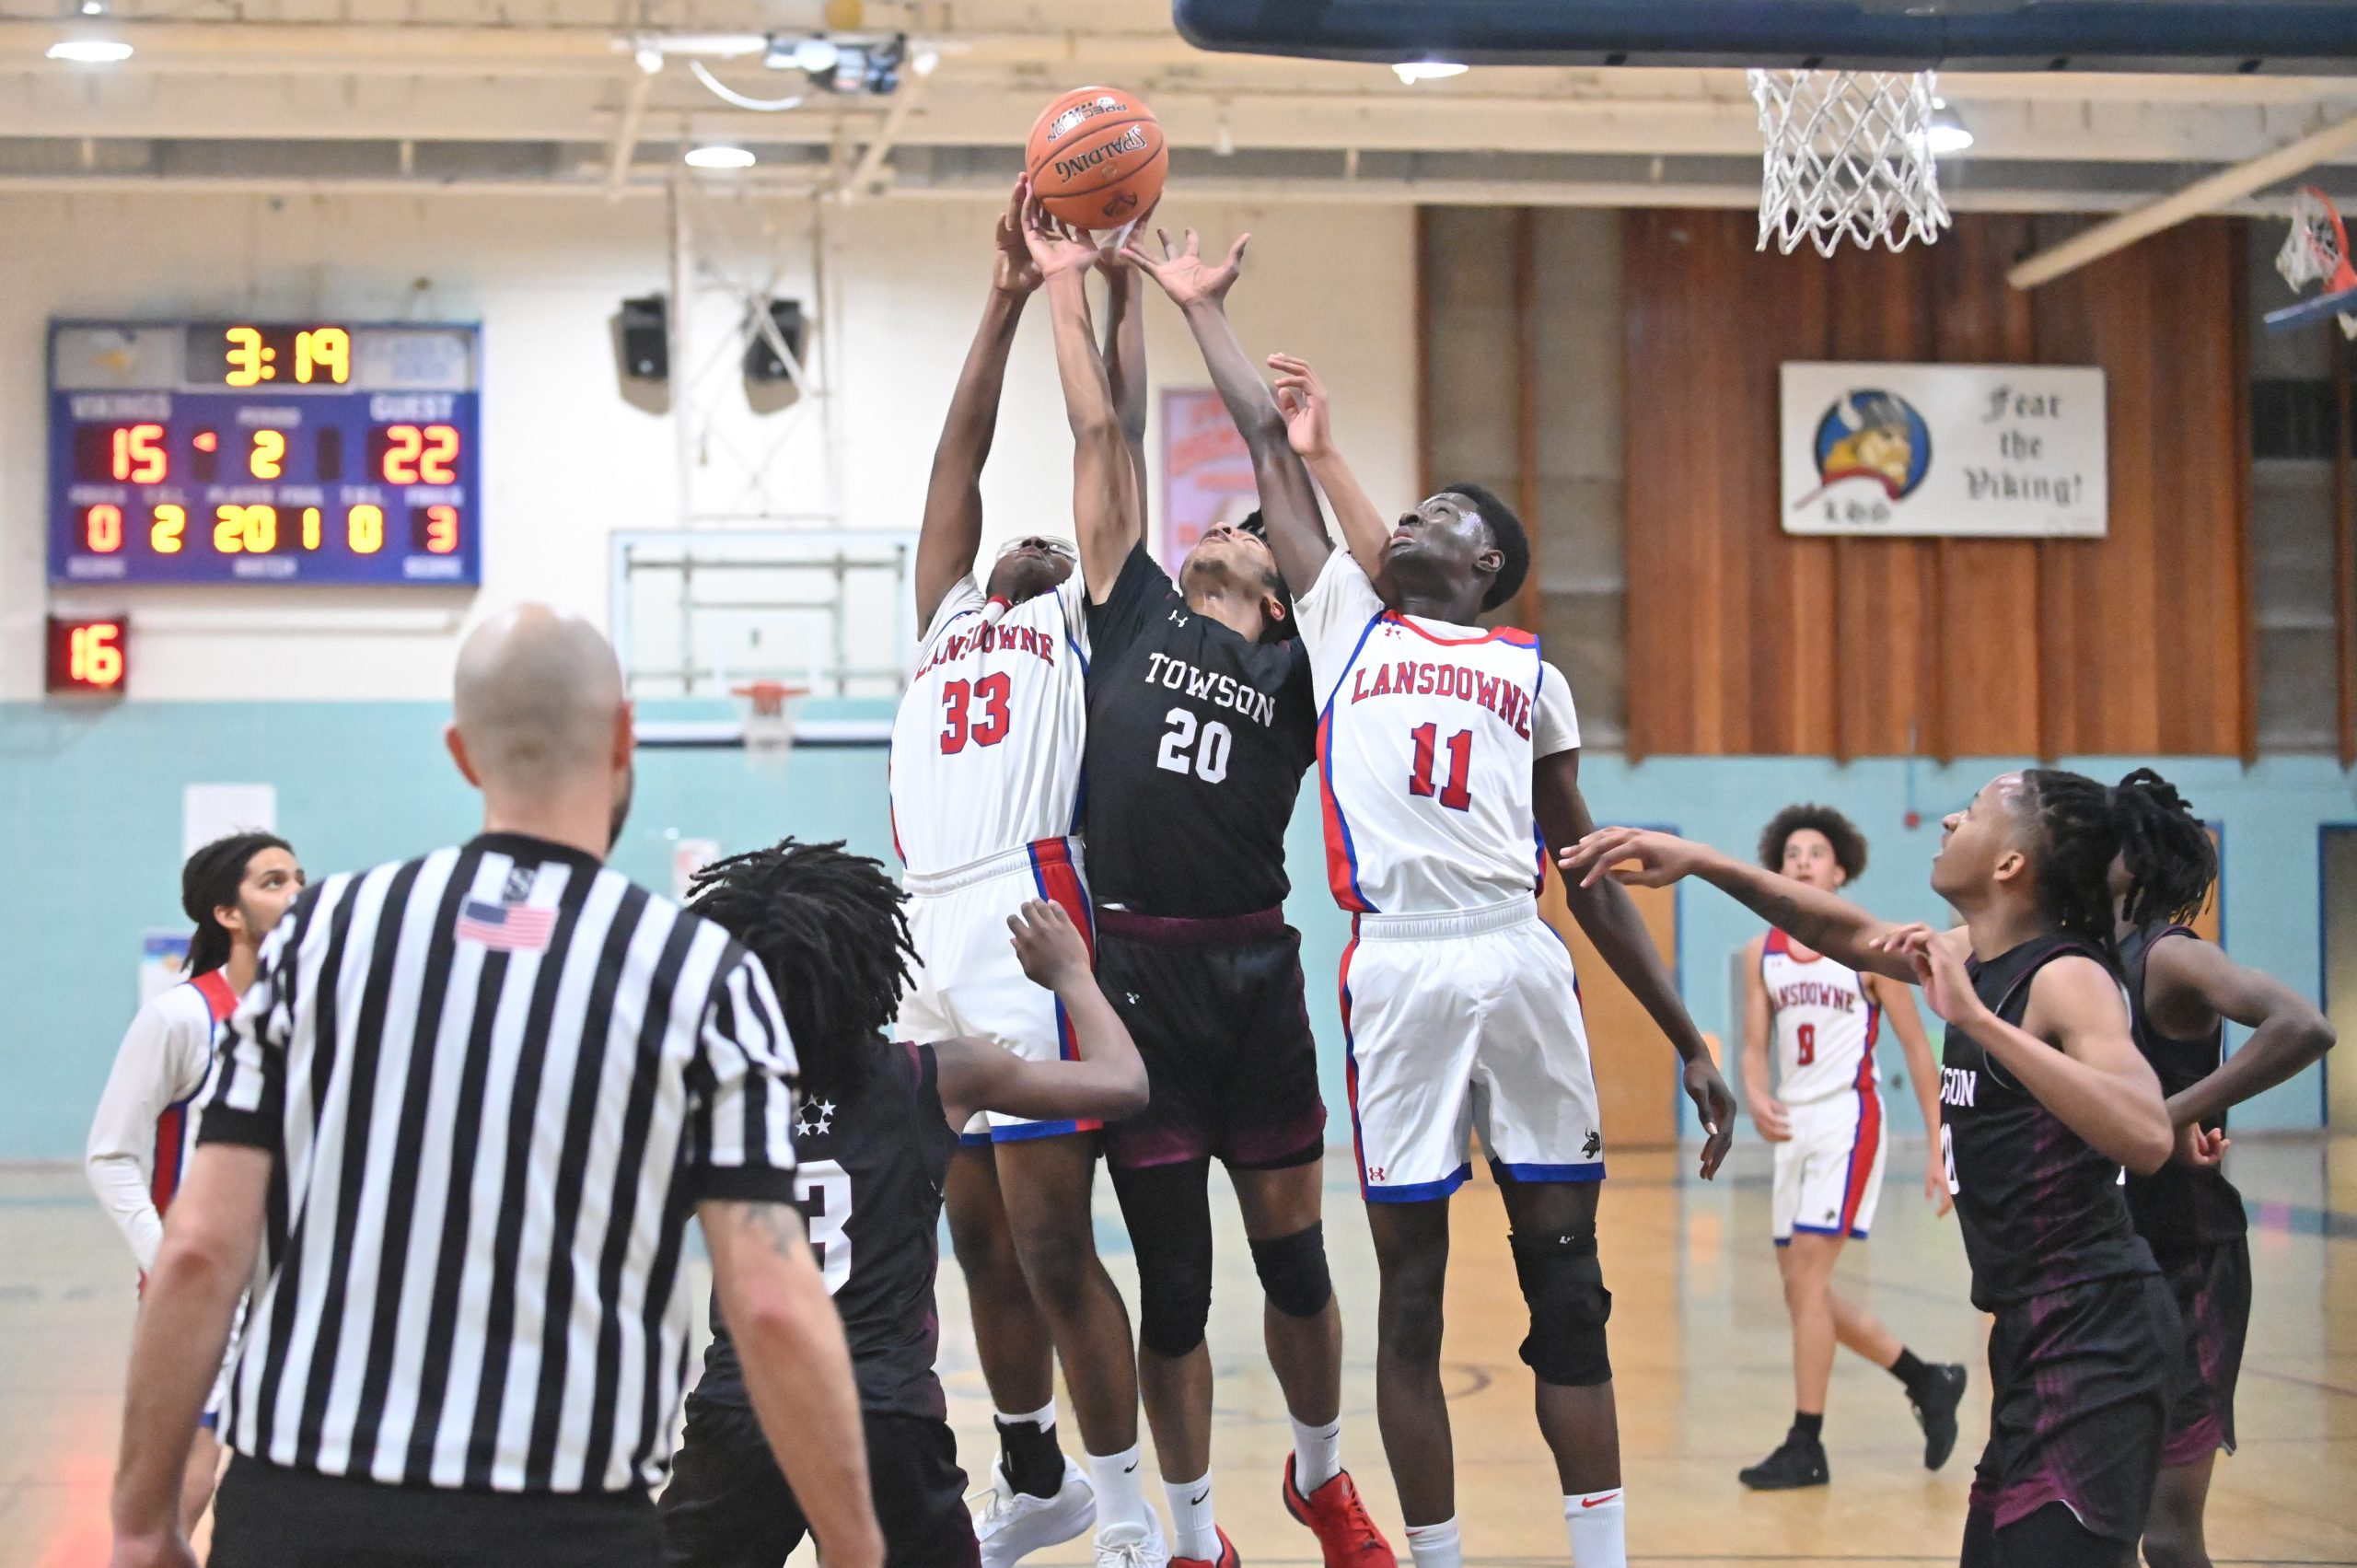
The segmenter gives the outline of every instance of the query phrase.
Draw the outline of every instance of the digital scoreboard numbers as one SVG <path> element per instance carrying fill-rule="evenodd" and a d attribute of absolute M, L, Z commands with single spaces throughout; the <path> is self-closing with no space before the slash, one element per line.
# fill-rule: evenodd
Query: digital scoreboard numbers
<path fill-rule="evenodd" d="M 472 326 L 212 321 L 178 323 L 55 322 L 51 329 L 49 575 L 51 583 L 474 585 L 480 581 L 479 330 Z"/>

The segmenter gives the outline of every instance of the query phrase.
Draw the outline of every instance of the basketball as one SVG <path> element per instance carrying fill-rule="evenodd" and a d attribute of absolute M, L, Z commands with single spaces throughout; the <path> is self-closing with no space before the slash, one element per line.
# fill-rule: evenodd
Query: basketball
<path fill-rule="evenodd" d="M 1092 86 L 1068 91 L 1047 106 L 1034 124 L 1027 142 L 1026 169 L 1050 216 L 1086 230 L 1111 229 L 1129 223 L 1153 205 L 1162 192 L 1168 164 L 1165 135 L 1151 110 L 1134 96 L 1117 88 Z"/>

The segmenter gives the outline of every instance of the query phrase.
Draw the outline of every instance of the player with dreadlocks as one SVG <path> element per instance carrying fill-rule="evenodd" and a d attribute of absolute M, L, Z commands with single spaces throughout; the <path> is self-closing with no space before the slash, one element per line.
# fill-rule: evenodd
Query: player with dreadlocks
<path fill-rule="evenodd" d="M 799 1203 L 850 1343 L 861 1395 L 876 1512 L 885 1529 L 888 1568 L 972 1568 L 980 1554 L 935 1364 L 938 1334 L 934 1298 L 943 1187 L 960 1128 L 979 1110 L 1045 1119 L 1121 1118 L 1146 1104 L 1146 1074 L 1127 1032 L 1097 985 L 1078 928 L 1059 906 L 1032 900 L 1007 919 L 1016 956 L 1031 980 L 1054 993 L 1074 1026 L 1078 1060 L 1026 1060 L 993 1042 L 967 1038 L 903 1045 L 885 1037 L 913 958 L 902 893 L 876 859 L 846 854 L 842 844 L 787 842 L 708 865 L 692 882 L 688 909 L 719 924 L 761 960 L 774 983 L 800 1066 L 795 1132 Z M 714 1341 L 687 1409 L 687 1431 L 660 1506 L 670 1568 L 778 1568 L 808 1531 L 806 1519 L 758 1427 L 733 1343 L 714 1303 Z"/>
<path fill-rule="evenodd" d="M 1617 879 L 1655 888 L 1697 875 L 1812 948 L 1863 971 L 1923 985 L 1930 1005 L 1948 1024 L 1942 1070 L 1942 1143 L 1972 1276 L 1973 1304 L 1996 1317 L 1988 1352 L 1993 1392 L 1991 1435 L 1977 1469 L 1961 1552 L 1963 1568 L 2131 1568 L 2159 1472 L 2164 1428 L 2184 1343 L 2177 1311 L 2147 1247 L 2134 1231 L 2119 1178 L 2121 1167 L 2148 1175 L 2168 1160 L 2176 1141 L 2154 1071 L 2137 1049 L 2114 961 L 2110 868 L 2121 847 L 2120 816 L 2106 785 L 2073 772 L 2031 770 L 2000 775 L 1949 818 L 1930 882 L 1967 922 L 1954 933 L 1884 922 L 1835 895 L 1698 843 L 1626 828 L 1596 832 L 1562 858 L 1567 880 Z"/>
<path fill-rule="evenodd" d="M 219 1028 L 256 978 L 260 946 L 306 884 L 304 873 L 284 839 L 254 830 L 228 835 L 202 847 L 184 864 L 181 884 L 182 911 L 196 923 L 186 963 L 187 978 L 142 1005 L 123 1038 L 88 1134 L 85 1160 L 86 1177 L 131 1246 L 143 1283 L 161 1244 L 164 1219 L 195 1143 L 194 1100 L 211 1074 Z M 181 1528 L 192 1530 L 210 1502 L 219 1455 L 213 1431 L 221 1391 L 206 1406 L 181 1487 Z"/>
<path fill-rule="evenodd" d="M 2334 1043 L 2334 1030 L 2316 1008 L 2275 979 L 2239 965 L 2188 927 L 2208 901 L 2218 875 L 2216 852 L 2208 831 L 2173 784 L 2150 769 L 2137 769 L 2115 790 L 2124 842 L 2109 877 L 2119 913 L 2117 938 L 2131 1005 L 2135 1042 L 2158 1075 L 2177 1135 L 2177 1156 L 2155 1172 L 2130 1178 L 2126 1196 L 2135 1227 L 2150 1245 L 2184 1319 L 2190 1364 L 2170 1417 L 2143 1546 L 2151 1568 L 2209 1568 L 2203 1515 L 2216 1453 L 2235 1447 L 2233 1403 L 2250 1309 L 2251 1280 L 2243 1201 L 2223 1172 L 2225 1110 L 2316 1063 Z M 2231 1059 L 2223 1051 L 2223 1022 L 2230 1019 L 2254 1031 Z"/>

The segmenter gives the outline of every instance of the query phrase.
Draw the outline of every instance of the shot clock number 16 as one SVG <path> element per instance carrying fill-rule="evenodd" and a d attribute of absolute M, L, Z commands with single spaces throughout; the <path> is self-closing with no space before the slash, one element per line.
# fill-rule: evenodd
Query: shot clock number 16
<path fill-rule="evenodd" d="M 474 584 L 480 557 L 479 333 L 472 326 L 379 326 L 325 323 L 58 323 L 51 336 L 51 577 L 53 582 Z"/>

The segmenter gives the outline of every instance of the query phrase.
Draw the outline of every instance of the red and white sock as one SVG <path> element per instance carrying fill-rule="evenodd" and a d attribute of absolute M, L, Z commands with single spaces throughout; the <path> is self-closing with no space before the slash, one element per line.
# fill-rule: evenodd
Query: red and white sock
<path fill-rule="evenodd" d="M 1624 1490 L 1618 1487 L 1608 1491 L 1564 1495 L 1564 1510 L 1569 1530 L 1573 1562 L 1579 1568 L 1627 1568 Z"/>

